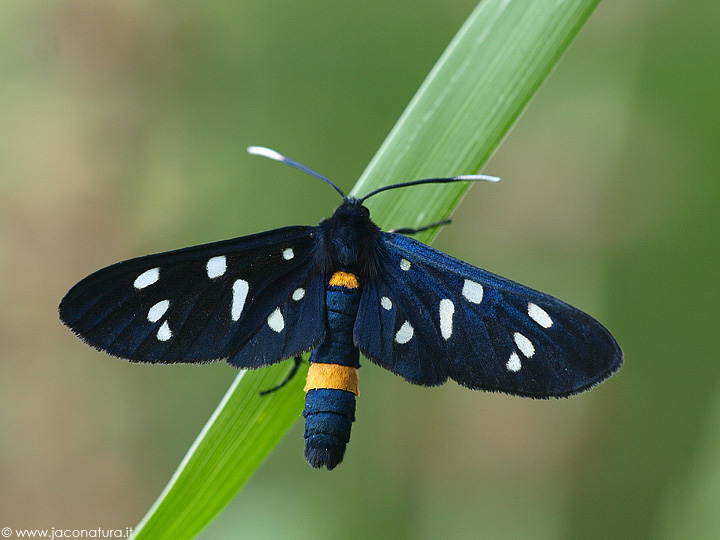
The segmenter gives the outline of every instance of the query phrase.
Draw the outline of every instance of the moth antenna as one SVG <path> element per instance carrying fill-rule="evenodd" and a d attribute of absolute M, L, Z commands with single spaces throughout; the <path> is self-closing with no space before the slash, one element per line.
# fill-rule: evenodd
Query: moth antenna
<path fill-rule="evenodd" d="M 464 181 L 472 182 L 477 181 L 499 182 L 500 178 L 495 176 L 485 175 L 481 175 L 462 175 L 451 177 L 422 179 L 384 186 L 372 191 L 360 199 L 359 199 L 361 203 L 370 197 L 387 190 L 411 186 L 434 183 L 448 183 Z"/>
<path fill-rule="evenodd" d="M 258 146 L 250 146 L 246 148 L 248 153 L 265 157 L 288 165 L 298 169 L 326 183 L 335 189 L 342 197 L 344 201 L 348 199 L 340 188 L 332 181 L 328 178 L 310 169 L 302 164 L 283 155 L 276 151 L 269 148 Z"/>

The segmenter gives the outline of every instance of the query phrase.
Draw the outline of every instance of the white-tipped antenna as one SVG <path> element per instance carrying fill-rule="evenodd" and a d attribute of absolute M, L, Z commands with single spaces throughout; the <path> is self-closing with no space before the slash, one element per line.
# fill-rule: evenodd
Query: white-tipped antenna
<path fill-rule="evenodd" d="M 499 182 L 500 178 L 495 176 L 483 175 L 476 174 L 478 175 L 464 175 L 442 178 L 430 178 L 417 180 L 384 186 L 372 191 L 360 199 L 361 202 L 376 194 L 387 190 L 418 185 L 437 183 L 449 183 L 465 181 L 473 182 L 478 181 Z"/>
<path fill-rule="evenodd" d="M 501 180 L 500 177 L 488 175 L 481 175 L 462 175 L 454 177 L 458 180 L 469 181 L 479 181 L 498 182 Z"/>
<path fill-rule="evenodd" d="M 309 175 L 321 180 L 333 187 L 342 197 L 345 201 L 347 198 L 340 188 L 336 184 L 326 177 L 312 170 L 298 162 L 287 157 L 272 149 L 259 146 L 250 146 L 246 148 L 248 153 L 261 156 L 289 165 L 302 171 Z"/>
<path fill-rule="evenodd" d="M 254 155 L 258 155 L 262 156 L 278 161 L 282 162 L 288 160 L 283 155 L 269 148 L 258 146 L 247 146 L 247 152 Z"/>

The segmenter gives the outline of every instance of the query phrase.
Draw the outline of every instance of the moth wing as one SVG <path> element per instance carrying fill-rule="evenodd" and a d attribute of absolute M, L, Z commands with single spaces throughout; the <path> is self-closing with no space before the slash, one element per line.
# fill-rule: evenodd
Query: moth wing
<path fill-rule="evenodd" d="M 551 296 L 516 283 L 451 257 L 411 238 L 392 233 L 383 233 L 383 245 L 379 252 L 379 275 L 364 286 L 354 330 L 354 342 L 366 357 L 415 384 L 426 385 L 441 384 L 450 378 L 467 387 L 541 398 L 572 395 L 597 384 L 619 369 L 622 363 L 622 351 L 612 336 L 601 324 L 585 313 Z"/>
<path fill-rule="evenodd" d="M 254 235 L 131 259 L 100 270 L 77 283 L 62 300 L 59 310 L 61 320 L 89 345 L 112 355 L 138 362 L 167 363 L 189 362 L 200 363 L 223 359 L 238 367 L 259 367 L 297 355 L 314 347 L 323 340 L 325 329 L 323 277 L 313 270 L 312 253 L 315 241 L 315 227 L 287 227 Z"/>

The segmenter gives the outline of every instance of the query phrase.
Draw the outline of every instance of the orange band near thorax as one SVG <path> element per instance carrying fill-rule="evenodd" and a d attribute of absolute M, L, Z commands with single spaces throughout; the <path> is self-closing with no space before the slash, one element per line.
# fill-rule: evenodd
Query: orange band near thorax
<path fill-rule="evenodd" d="M 330 277 L 329 285 L 332 286 L 344 287 L 348 289 L 357 289 L 359 286 L 358 278 L 354 274 L 341 271 L 337 271 Z"/>
<path fill-rule="evenodd" d="M 335 389 L 344 390 L 359 396 L 359 385 L 358 368 L 336 364 L 316 363 L 311 363 L 308 373 L 306 386 L 304 387 L 305 392 L 315 389 Z"/>

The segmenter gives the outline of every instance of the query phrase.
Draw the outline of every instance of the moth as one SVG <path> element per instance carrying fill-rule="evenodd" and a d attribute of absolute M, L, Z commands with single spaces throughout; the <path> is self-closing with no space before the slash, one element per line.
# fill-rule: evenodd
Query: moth
<path fill-rule="evenodd" d="M 372 220 L 363 202 L 383 191 L 423 184 L 484 180 L 497 181 L 495 177 L 472 175 L 427 179 L 384 186 L 360 198 L 347 197 L 331 180 L 272 150 L 251 146 L 247 151 L 291 165 L 331 185 L 344 199 L 333 215 L 316 226 L 292 226 L 251 235 L 127 260 L 97 271 L 73 286 L 59 304 L 60 319 L 81 339 L 96 349 L 134 362 L 169 363 L 201 363 L 224 360 L 234 367 L 254 369 L 292 358 L 295 363 L 288 379 L 296 372 L 303 353 L 310 352 L 305 404 L 305 457 L 313 467 L 333 469 L 342 461 L 355 417 L 359 355 L 417 385 L 434 386 L 451 379 L 468 388 L 539 398 L 570 396 L 591 388 L 621 368 L 624 353 L 609 331 L 589 315 L 557 299 L 444 254 L 407 236 L 429 227 L 383 232 Z"/>

